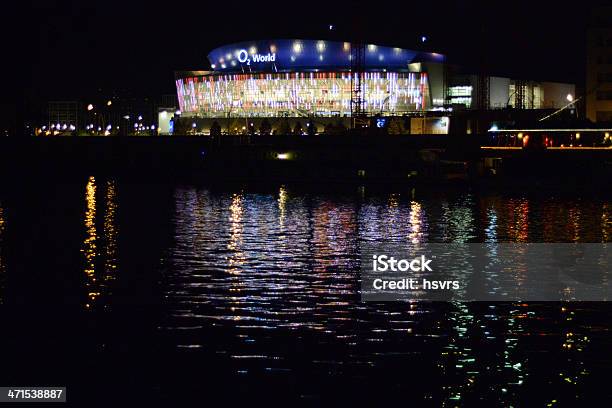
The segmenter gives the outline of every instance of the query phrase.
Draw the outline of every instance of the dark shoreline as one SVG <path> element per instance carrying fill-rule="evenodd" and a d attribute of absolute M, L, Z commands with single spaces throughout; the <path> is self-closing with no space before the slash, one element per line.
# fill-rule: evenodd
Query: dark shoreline
<path fill-rule="evenodd" d="M 215 182 L 268 182 L 414 185 L 425 184 L 520 185 L 535 186 L 551 184 L 600 187 L 612 179 L 612 149 L 593 151 L 526 150 L 504 151 L 481 150 L 486 137 L 474 135 L 426 135 L 412 136 L 356 135 L 347 134 L 330 136 L 223 136 L 216 138 L 201 136 L 117 137 L 72 137 L 0 138 L 0 177 L 34 177 L 49 174 L 66 176 L 83 173 L 130 176 L 155 175 L 161 179 L 178 177 Z"/>

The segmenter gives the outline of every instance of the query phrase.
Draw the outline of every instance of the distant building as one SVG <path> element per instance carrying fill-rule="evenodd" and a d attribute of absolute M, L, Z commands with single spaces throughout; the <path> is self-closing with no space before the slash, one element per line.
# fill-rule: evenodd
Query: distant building
<path fill-rule="evenodd" d="M 158 107 L 158 123 L 157 130 L 159 135 L 171 135 L 174 131 L 173 127 L 174 125 L 174 118 L 176 111 L 176 106 L 170 107 Z"/>
<path fill-rule="evenodd" d="M 48 128 L 54 127 L 67 128 L 74 127 L 75 129 L 79 128 L 80 111 L 79 107 L 82 106 L 76 101 L 50 101 L 48 104 L 48 122 L 47 124 Z"/>
<path fill-rule="evenodd" d="M 178 100 L 176 94 L 171 94 L 169 95 L 162 95 L 157 106 L 157 133 L 160 135 L 170 135 L 173 133 L 174 117 L 178 109 Z"/>
<path fill-rule="evenodd" d="M 572 99 L 575 95 L 576 89 L 574 84 L 542 81 L 522 81 L 505 77 L 490 76 L 488 80 L 489 86 L 489 104 L 488 109 L 518 108 L 519 104 L 517 100 L 518 86 L 522 86 L 523 104 L 523 109 L 558 109 L 569 104 L 568 98 Z M 462 105 L 466 108 L 474 108 L 478 79 L 477 75 L 450 75 L 447 102 L 451 105 Z"/>
<path fill-rule="evenodd" d="M 158 133 L 158 112 L 163 103 L 168 103 L 168 107 L 163 106 L 166 111 L 174 113 L 177 105 L 175 94 L 159 98 L 116 97 L 106 98 L 95 98 L 84 101 L 48 101 L 47 116 L 47 122 L 36 125 L 34 134 L 42 135 L 150 135 Z"/>
<path fill-rule="evenodd" d="M 596 122 L 612 122 L 612 6 L 596 8 L 592 14 L 587 36 L 586 103 L 586 115 L 589 120 Z"/>
<path fill-rule="evenodd" d="M 173 107 L 177 108 L 178 106 L 178 102 L 177 95 L 175 94 L 166 94 L 161 96 L 159 100 L 158 107 Z"/>

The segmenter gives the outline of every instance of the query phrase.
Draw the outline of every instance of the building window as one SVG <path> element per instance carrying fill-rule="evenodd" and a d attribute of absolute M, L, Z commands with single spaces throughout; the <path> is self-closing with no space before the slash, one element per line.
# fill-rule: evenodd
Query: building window
<path fill-rule="evenodd" d="M 471 96 L 472 92 L 472 86 L 450 86 L 448 90 L 448 95 L 451 97 Z"/>
<path fill-rule="evenodd" d="M 597 81 L 601 83 L 610 82 L 612 82 L 612 73 L 598 73 L 597 77 Z"/>
<path fill-rule="evenodd" d="M 450 104 L 457 105 L 464 105 L 468 108 L 471 107 L 471 97 L 451 97 L 449 100 Z"/>
<path fill-rule="evenodd" d="M 596 121 L 599 122 L 612 122 L 612 111 L 597 111 L 596 114 Z"/>
<path fill-rule="evenodd" d="M 612 91 L 597 91 L 597 95 L 596 95 L 598 100 L 612 100 Z"/>
<path fill-rule="evenodd" d="M 612 55 L 599 55 L 597 58 L 597 64 L 612 64 Z"/>
<path fill-rule="evenodd" d="M 471 98 L 472 92 L 472 86 L 452 86 L 448 88 L 449 104 L 456 104 L 463 105 L 468 108 L 471 107 L 472 97 Z"/>

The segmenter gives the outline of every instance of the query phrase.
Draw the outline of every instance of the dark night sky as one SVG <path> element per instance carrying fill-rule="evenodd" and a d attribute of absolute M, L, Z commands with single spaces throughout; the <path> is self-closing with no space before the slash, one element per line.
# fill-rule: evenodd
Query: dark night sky
<path fill-rule="evenodd" d="M 422 34 L 429 37 L 428 49 L 444 53 L 455 63 L 477 66 L 482 47 L 486 48 L 489 70 L 494 73 L 525 76 L 531 79 L 545 79 L 583 82 L 585 27 L 591 1 L 572 2 L 524 0 L 506 1 L 397 1 L 344 2 L 296 1 L 174 1 L 166 2 L 115 0 L 92 2 L 74 0 L 28 1 L 17 10 L 18 18 L 7 17 L 9 38 L 17 38 L 15 53 L 25 67 L 17 73 L 19 81 L 11 81 L 14 92 L 5 94 L 6 103 L 25 104 L 25 116 L 34 114 L 51 99 L 84 99 L 98 94 L 115 93 L 150 96 L 174 92 L 173 70 L 207 68 L 206 55 L 211 48 L 234 41 L 263 38 L 322 38 L 344 40 L 352 36 L 354 15 L 362 14 L 361 34 L 368 42 L 414 48 Z M 336 31 L 328 31 L 329 24 L 336 24 Z"/>

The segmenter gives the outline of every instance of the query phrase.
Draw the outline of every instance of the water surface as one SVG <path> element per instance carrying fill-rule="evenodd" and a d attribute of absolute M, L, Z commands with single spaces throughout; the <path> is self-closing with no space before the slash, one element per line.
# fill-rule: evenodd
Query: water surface
<path fill-rule="evenodd" d="M 245 401 L 282 399 L 312 402 L 332 399 L 341 403 L 388 400 L 432 406 L 493 406 L 574 405 L 611 396 L 603 383 L 612 364 L 609 303 L 360 303 L 358 279 L 360 248 L 366 242 L 610 242 L 612 212 L 609 197 L 585 194 L 502 192 L 433 188 L 429 189 L 346 187 L 330 190 L 279 185 L 223 187 L 92 176 L 9 188 L 0 192 L 0 317 L 4 327 L 0 351 L 2 384 L 67 384 L 71 401 L 86 401 L 93 394 L 101 404 L 125 399 L 163 404 L 175 400 Z"/>

